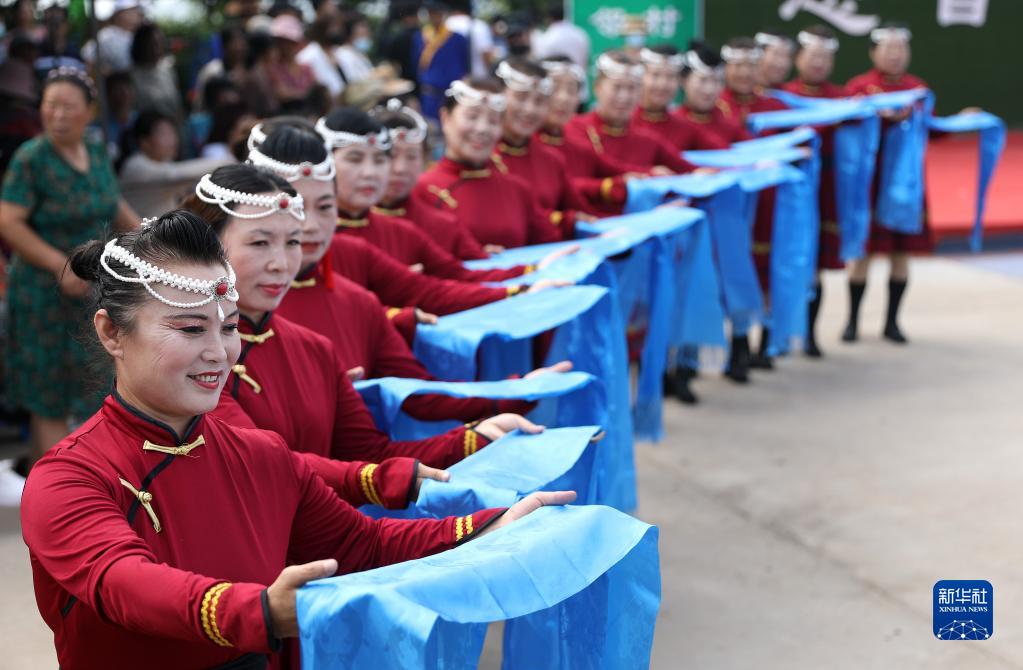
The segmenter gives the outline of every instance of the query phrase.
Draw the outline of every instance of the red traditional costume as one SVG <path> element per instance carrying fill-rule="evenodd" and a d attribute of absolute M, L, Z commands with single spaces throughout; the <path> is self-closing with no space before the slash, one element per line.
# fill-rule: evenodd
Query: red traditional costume
<path fill-rule="evenodd" d="M 684 121 L 679 115 L 668 111 L 658 112 L 648 111 L 637 107 L 632 116 L 632 127 L 638 128 L 666 140 L 678 151 L 697 150 L 708 150 L 720 148 L 719 143 L 715 138 L 708 136 L 701 126 Z"/>
<path fill-rule="evenodd" d="M 507 168 L 509 173 L 519 177 L 527 182 L 533 190 L 542 209 L 551 215 L 561 216 L 563 233 L 566 238 L 574 236 L 574 227 L 577 212 L 586 210 L 587 203 L 570 178 L 565 158 L 557 151 L 546 146 L 539 138 L 534 136 L 523 146 L 513 146 L 503 141 L 499 142 L 497 148 L 497 157 Z"/>
<path fill-rule="evenodd" d="M 564 159 L 566 170 L 575 188 L 587 204 L 587 211 L 592 214 L 605 215 L 620 214 L 627 198 L 627 190 L 624 174 L 629 171 L 628 167 L 604 153 L 599 153 L 589 141 L 584 142 L 558 134 L 542 131 L 536 135 L 545 146 L 558 152 Z"/>
<path fill-rule="evenodd" d="M 739 123 L 726 103 L 718 99 L 714 109 L 710 112 L 697 112 L 683 105 L 672 113 L 687 124 L 694 125 L 701 129 L 708 149 L 719 149 L 728 148 L 732 143 L 753 138 L 749 132 Z"/>
<path fill-rule="evenodd" d="M 564 128 L 566 136 L 581 142 L 588 142 L 597 153 L 605 153 L 635 171 L 646 172 L 655 166 L 664 166 L 677 173 L 690 172 L 696 167 L 683 159 L 678 151 L 668 141 L 639 128 L 630 123 L 620 129 L 606 125 L 594 111 L 573 117 Z"/>
<path fill-rule="evenodd" d="M 503 165 L 492 162 L 481 168 L 472 168 L 445 157 L 421 175 L 413 191 L 413 197 L 430 206 L 449 211 L 483 245 L 491 244 L 509 248 L 560 241 L 568 237 L 561 228 L 562 218 L 554 213 L 544 215 L 529 185 L 517 177 L 506 173 Z"/>
<path fill-rule="evenodd" d="M 37 602 L 42 616 L 53 631 L 59 666 L 71 670 L 215 668 L 248 657 L 255 659 L 281 648 L 271 629 L 266 589 L 286 565 L 336 557 L 343 574 L 437 553 L 479 533 L 501 510 L 490 510 L 463 517 L 434 520 L 371 520 L 340 500 L 274 432 L 233 427 L 214 417 L 196 416 L 183 435 L 126 404 L 115 393 L 87 423 L 59 443 L 33 467 L 22 500 L 22 529 L 30 551 Z"/>
<path fill-rule="evenodd" d="M 923 209 L 923 230 L 917 234 L 900 233 L 884 227 L 872 218 L 868 249 L 869 253 L 890 253 L 894 252 L 917 253 L 925 253 L 933 250 L 933 241 L 928 219 L 925 198 L 925 205 Z M 863 95 L 923 88 L 927 88 L 927 84 L 921 79 L 908 73 L 898 76 L 885 75 L 875 68 L 851 79 L 844 88 L 848 96 Z M 892 123 L 882 118 L 882 142 L 879 148 L 874 184 L 874 199 L 880 176 L 880 158 L 884 149 L 884 131 Z"/>
<path fill-rule="evenodd" d="M 321 264 L 295 280 L 277 311 L 279 315 L 327 337 L 333 344 L 343 366 L 347 369 L 362 366 L 367 378 L 398 377 L 428 380 L 435 379 L 414 356 L 408 345 L 383 313 L 379 301 L 373 294 L 335 273 L 327 280 Z M 503 412 L 525 413 L 531 409 L 530 403 L 470 398 L 456 398 L 439 395 L 416 395 L 408 398 L 402 405 L 403 410 L 415 418 L 430 421 L 455 419 L 466 422 L 487 418 Z"/>
<path fill-rule="evenodd" d="M 454 215 L 447 211 L 426 204 L 421 200 L 408 197 L 401 202 L 393 203 L 386 207 L 382 206 L 373 207 L 373 211 L 383 215 L 401 218 L 411 221 L 425 232 L 432 241 L 459 259 L 468 260 L 487 259 L 489 255 L 470 233 L 462 226 Z"/>

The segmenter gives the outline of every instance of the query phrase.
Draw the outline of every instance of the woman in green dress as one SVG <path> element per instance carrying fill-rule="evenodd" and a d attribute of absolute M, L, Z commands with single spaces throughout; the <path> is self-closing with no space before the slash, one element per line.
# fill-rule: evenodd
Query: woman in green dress
<path fill-rule="evenodd" d="M 127 230 L 138 226 L 138 217 L 119 196 L 116 179 L 102 143 L 86 140 L 84 133 L 91 116 L 94 88 L 87 76 L 75 70 L 61 68 L 50 73 L 44 84 L 41 105 L 43 134 L 21 145 L 10 162 L 0 194 L 0 234 L 14 252 L 8 283 L 9 334 L 6 365 L 6 387 L 10 402 L 31 412 L 33 461 L 69 432 L 69 420 L 88 418 L 98 407 L 107 382 L 89 374 L 91 358 L 82 347 L 80 336 L 88 319 L 82 298 L 88 292 L 87 284 L 65 270 L 69 252 L 79 244 L 102 236 L 105 228 Z"/>

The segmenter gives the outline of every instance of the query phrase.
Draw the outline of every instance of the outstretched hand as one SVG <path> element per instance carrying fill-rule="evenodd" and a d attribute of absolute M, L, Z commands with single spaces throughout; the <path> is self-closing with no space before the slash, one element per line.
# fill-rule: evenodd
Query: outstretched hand
<path fill-rule="evenodd" d="M 576 491 L 555 491 L 553 492 L 534 492 L 514 504 L 495 522 L 486 528 L 480 535 L 484 535 L 492 531 L 510 524 L 545 506 L 559 506 L 569 504 L 576 500 L 577 496 Z"/>
<path fill-rule="evenodd" d="M 534 378 L 543 374 L 554 372 L 555 373 L 563 373 L 571 371 L 573 368 L 573 363 L 567 360 L 558 362 L 550 366 L 538 368 L 524 375 L 523 379 L 529 379 Z"/>
<path fill-rule="evenodd" d="M 298 633 L 296 602 L 296 593 L 299 588 L 311 581 L 334 575 L 338 569 L 338 562 L 334 558 L 286 567 L 267 589 L 267 598 L 273 632 L 277 638 L 297 637 Z"/>
<path fill-rule="evenodd" d="M 482 422 L 475 427 L 475 431 L 489 440 L 494 441 L 515 430 L 519 430 L 527 434 L 538 434 L 543 432 L 545 427 L 534 423 L 519 415 L 510 413 L 504 413 L 490 418 Z"/>
<path fill-rule="evenodd" d="M 415 485 L 410 493 L 410 500 L 417 500 L 421 488 L 424 482 L 429 479 L 441 482 L 446 482 L 450 480 L 450 474 L 445 470 L 434 468 L 418 462 L 417 468 Z"/>
<path fill-rule="evenodd" d="M 578 252 L 581 248 L 579 244 L 572 244 L 552 252 L 539 261 L 536 266 L 538 270 L 542 270 L 549 266 L 556 261 L 560 259 Z"/>

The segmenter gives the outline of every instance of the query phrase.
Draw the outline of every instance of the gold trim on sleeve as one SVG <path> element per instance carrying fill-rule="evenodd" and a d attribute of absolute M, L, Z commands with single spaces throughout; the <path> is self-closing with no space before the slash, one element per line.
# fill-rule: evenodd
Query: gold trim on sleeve
<path fill-rule="evenodd" d="M 201 608 L 201 621 L 204 631 L 211 641 L 221 647 L 229 647 L 233 646 L 221 633 L 216 621 L 216 612 L 221 595 L 234 585 L 229 582 L 223 582 L 217 584 L 206 591 L 203 597 Z"/>
<path fill-rule="evenodd" d="M 364 495 L 369 502 L 383 507 L 383 502 L 379 496 L 373 481 L 373 476 L 378 466 L 377 464 L 368 464 L 359 471 L 360 482 Z"/>

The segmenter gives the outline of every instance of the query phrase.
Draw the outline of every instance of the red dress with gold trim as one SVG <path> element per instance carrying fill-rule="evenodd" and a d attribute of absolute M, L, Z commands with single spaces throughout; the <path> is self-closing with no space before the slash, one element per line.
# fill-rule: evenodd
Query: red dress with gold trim
<path fill-rule="evenodd" d="M 457 258 L 464 260 L 486 259 L 490 256 L 468 231 L 461 225 L 456 217 L 445 209 L 427 205 L 421 200 L 408 197 L 402 201 L 388 206 L 377 206 L 372 209 L 381 214 L 410 220 L 424 231 L 433 242 Z"/>
<path fill-rule="evenodd" d="M 819 192 L 819 204 L 820 224 L 817 268 L 822 269 L 841 269 L 845 266 L 840 256 L 841 242 L 837 210 L 834 169 L 834 126 L 816 127 L 821 139 L 821 167 Z M 845 88 L 828 81 L 814 86 L 797 79 L 781 85 L 781 89 L 804 97 L 817 98 L 840 98 L 845 96 Z"/>
<path fill-rule="evenodd" d="M 506 173 L 503 165 L 492 161 L 482 168 L 471 168 L 445 157 L 421 175 L 411 195 L 428 206 L 447 208 L 481 245 L 496 245 L 509 248 L 560 241 L 565 238 L 561 226 L 561 217 L 543 213 L 530 186 L 517 177 Z"/>
<path fill-rule="evenodd" d="M 565 126 L 565 135 L 580 142 L 589 143 L 597 153 L 606 153 L 633 171 L 646 172 L 656 166 L 664 166 L 677 173 L 685 173 L 693 170 L 695 166 L 684 160 L 677 149 L 667 141 L 640 128 L 631 123 L 622 128 L 614 128 L 605 124 L 594 111 L 574 116 Z"/>
<path fill-rule="evenodd" d="M 526 181 L 536 195 L 541 208 L 549 215 L 560 215 L 562 219 L 563 236 L 567 238 L 574 236 L 574 227 L 577 212 L 586 210 L 587 206 L 585 200 L 570 179 L 565 159 L 559 152 L 546 146 L 538 137 L 534 136 L 523 146 L 518 147 L 510 145 L 504 141 L 498 143 L 497 154 L 510 173 Z"/>
<path fill-rule="evenodd" d="M 872 217 L 868 247 L 869 253 L 927 253 L 933 251 L 934 243 L 931 231 L 925 196 L 923 210 L 923 227 L 921 232 L 917 234 L 900 233 L 882 226 Z M 869 71 L 853 78 L 845 86 L 846 94 L 852 96 L 862 94 L 866 95 L 928 87 L 925 81 L 909 73 L 896 77 L 888 76 L 873 68 Z M 880 168 L 883 146 L 884 130 L 890 125 L 890 121 L 882 119 L 882 144 L 879 148 L 872 193 L 872 203 L 876 201 L 876 193 L 880 178 Z"/>
<path fill-rule="evenodd" d="M 60 667 L 77 670 L 110 670 L 214 668 L 251 655 L 257 659 L 281 648 L 270 629 L 266 590 L 285 566 L 336 557 L 340 573 L 350 573 L 437 553 L 479 533 L 502 510 L 489 510 L 466 517 L 412 521 L 366 518 L 340 499 L 275 432 L 237 428 L 211 416 L 197 416 L 182 436 L 111 395 L 98 412 L 35 464 L 26 484 L 21 509 L 23 534 L 30 552 L 37 605 L 53 636 Z"/>
<path fill-rule="evenodd" d="M 627 191 L 624 174 L 630 171 L 628 166 L 603 153 L 598 153 L 590 142 L 582 142 L 564 135 L 542 131 L 537 134 L 538 139 L 548 148 L 559 153 L 563 157 L 567 173 L 573 185 L 586 204 L 586 212 L 602 216 L 616 215 L 621 213 L 627 198 Z"/>
<path fill-rule="evenodd" d="M 714 138 L 708 137 L 703 129 L 698 125 L 686 122 L 678 115 L 669 111 L 659 112 L 653 112 L 637 107 L 632 116 L 632 126 L 646 131 L 666 140 L 679 151 L 698 150 L 708 150 L 720 148 L 719 143 Z"/>

